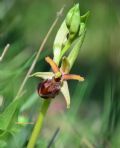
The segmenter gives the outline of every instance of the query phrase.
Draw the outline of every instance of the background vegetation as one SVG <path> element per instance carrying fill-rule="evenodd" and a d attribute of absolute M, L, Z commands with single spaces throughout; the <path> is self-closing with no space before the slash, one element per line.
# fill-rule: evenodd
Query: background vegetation
<path fill-rule="evenodd" d="M 50 55 L 52 56 L 52 46 L 56 32 L 58 29 L 68 9 L 76 2 L 80 2 L 81 14 L 83 14 L 88 10 L 90 10 L 91 14 L 88 20 L 86 37 L 81 51 L 80 52 L 79 57 L 70 73 L 82 74 L 85 78 L 85 82 L 81 83 L 75 82 L 69 82 L 69 86 L 71 95 L 71 109 L 66 111 L 65 102 L 61 94 L 57 99 L 53 100 L 47 114 L 41 136 L 36 147 L 49 147 L 64 148 L 68 147 L 73 148 L 120 148 L 120 100 L 119 102 L 120 94 L 120 76 L 119 78 L 120 70 L 120 44 L 119 40 L 120 36 L 120 12 L 119 8 L 120 2 L 118 1 L 99 0 L 83 1 L 72 1 L 59 0 L 61 1 L 51 0 L 47 1 L 43 0 L 10 0 L 0 0 L 0 53 L 2 53 L 3 49 L 8 42 L 11 45 L 8 51 L 0 65 L 0 111 L 3 112 L 5 108 L 9 105 L 14 98 L 25 75 L 32 62 L 35 53 L 38 49 L 45 35 L 56 16 L 56 12 L 65 4 L 66 5 L 64 13 L 54 30 L 45 47 L 33 72 L 40 71 L 48 71 L 49 67 L 44 60 L 45 56 Z M 38 111 L 41 105 L 42 100 L 37 96 L 36 89 L 40 79 L 30 78 L 25 87 L 23 96 L 21 98 L 21 104 L 18 121 L 29 122 L 35 122 Z M 15 124 L 16 120 L 7 127 L 7 132 L 5 128 L 0 128 L 0 148 L 4 148 L 9 146 L 9 148 L 21 148 L 25 147 L 31 132 L 33 125 L 34 124 L 22 125 Z M 10 116 L 5 116 L 5 121 L 8 121 Z M 54 140 L 54 135 L 57 129 L 57 135 Z"/>

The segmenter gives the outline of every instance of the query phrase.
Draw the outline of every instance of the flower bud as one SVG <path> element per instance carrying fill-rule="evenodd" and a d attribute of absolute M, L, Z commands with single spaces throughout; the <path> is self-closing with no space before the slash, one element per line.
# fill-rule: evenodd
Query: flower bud
<path fill-rule="evenodd" d="M 66 17 L 66 24 L 69 30 L 70 35 L 70 39 L 73 39 L 74 37 L 78 32 L 80 25 L 80 15 L 79 4 L 77 4 L 72 8 L 70 9 Z"/>

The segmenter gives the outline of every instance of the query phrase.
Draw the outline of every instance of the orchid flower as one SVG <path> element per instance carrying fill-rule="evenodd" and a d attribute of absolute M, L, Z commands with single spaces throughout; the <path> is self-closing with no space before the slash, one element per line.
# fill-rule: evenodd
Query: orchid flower
<path fill-rule="evenodd" d="M 49 57 L 46 57 L 45 59 L 46 61 L 50 66 L 52 70 L 52 72 L 37 72 L 31 75 L 32 76 L 40 77 L 40 78 L 44 79 L 42 83 L 41 81 L 38 86 L 38 93 L 41 97 L 45 99 L 54 98 L 61 92 L 63 95 L 66 101 L 67 107 L 68 109 L 70 106 L 70 95 L 68 87 L 67 80 L 73 80 L 84 81 L 84 78 L 79 75 L 71 74 L 69 74 L 70 66 L 68 61 L 66 57 L 65 56 L 62 60 L 62 63 L 60 69 L 55 62 Z"/>

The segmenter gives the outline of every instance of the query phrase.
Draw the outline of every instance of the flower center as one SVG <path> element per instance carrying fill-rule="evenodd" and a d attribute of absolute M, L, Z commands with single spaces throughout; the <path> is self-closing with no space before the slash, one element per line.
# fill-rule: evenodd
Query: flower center
<path fill-rule="evenodd" d="M 57 78 L 61 78 L 62 77 L 62 73 L 61 72 L 57 72 L 57 74 L 56 72 L 54 78 L 56 79 Z"/>

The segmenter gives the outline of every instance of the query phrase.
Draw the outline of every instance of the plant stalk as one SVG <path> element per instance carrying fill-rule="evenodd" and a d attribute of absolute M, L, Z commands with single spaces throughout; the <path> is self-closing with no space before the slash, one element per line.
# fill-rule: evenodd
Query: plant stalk
<path fill-rule="evenodd" d="M 29 142 L 27 146 L 27 148 L 34 148 L 38 137 L 41 131 L 42 126 L 43 122 L 45 116 L 51 101 L 52 100 L 45 100 L 43 103 L 42 107 L 39 114 L 38 118 L 35 125 L 31 136 L 29 140 Z"/>

